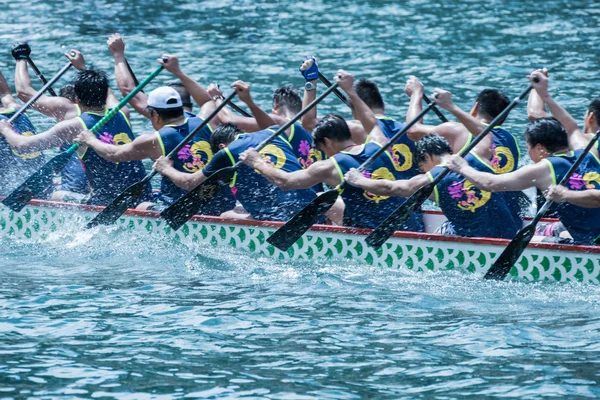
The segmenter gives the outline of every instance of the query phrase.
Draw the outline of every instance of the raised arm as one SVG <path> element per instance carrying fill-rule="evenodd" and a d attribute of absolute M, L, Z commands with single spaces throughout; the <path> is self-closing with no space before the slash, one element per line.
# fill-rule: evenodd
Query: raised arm
<path fill-rule="evenodd" d="M 218 114 L 219 121 L 223 124 L 229 123 L 235 125 L 243 131 L 246 132 L 255 132 L 261 130 L 261 129 L 255 118 L 241 116 L 236 114 L 226 107 L 224 107 Z M 222 93 L 216 84 L 210 84 L 207 89 L 208 93 L 214 100 L 216 106 L 219 106 L 224 98 Z"/>
<path fill-rule="evenodd" d="M 521 191 L 532 187 L 536 187 L 541 190 L 547 190 L 552 183 L 551 174 L 549 163 L 544 161 L 533 164 L 527 165 L 513 172 L 502 174 L 496 174 L 478 171 L 471 167 L 464 158 L 454 155 L 449 158 L 447 164 L 448 168 L 458 173 L 466 178 L 474 184 L 478 188 L 485 191 L 494 192 Z"/>
<path fill-rule="evenodd" d="M 8 108 L 18 108 L 18 104 L 12 95 L 10 88 L 3 74 L 0 71 L 0 101 L 3 107 Z"/>
<path fill-rule="evenodd" d="M 527 106 L 527 112 L 529 121 L 532 122 L 540 118 L 547 117 L 548 115 L 545 109 L 545 105 L 544 101 L 536 89 L 532 89 L 529 94 Z M 548 72 L 546 68 L 541 70 L 544 75 L 548 78 Z"/>
<path fill-rule="evenodd" d="M 115 64 L 115 76 L 120 92 L 124 98 L 136 88 L 135 81 L 127 65 L 127 62 L 125 56 L 125 45 L 124 40 L 117 32 L 108 38 L 107 42 L 109 49 L 113 55 Z M 128 103 L 139 113 L 149 119 L 151 118 L 150 114 L 146 109 L 148 98 L 148 96 L 140 91 Z M 107 106 L 111 99 L 107 99 Z"/>
<path fill-rule="evenodd" d="M 186 89 L 194 100 L 200 107 L 207 102 L 212 100 L 211 96 L 207 92 L 205 88 L 186 74 L 180 69 L 177 56 L 169 54 L 163 54 L 162 58 L 158 60 L 160 64 L 164 66 L 166 70 L 170 72 L 178 78 L 183 84 Z"/>
<path fill-rule="evenodd" d="M 356 169 L 353 168 L 345 174 L 345 179 L 349 184 L 363 189 L 374 194 L 382 196 L 387 196 L 408 197 L 417 190 L 430 182 L 428 176 L 425 174 L 419 174 L 408 180 L 399 180 L 393 181 L 385 179 L 369 179 Z"/>
<path fill-rule="evenodd" d="M 333 187 L 341 183 L 341 179 L 333 163 L 330 159 L 316 162 L 312 164 L 306 169 L 296 171 L 290 173 L 274 167 L 264 161 L 261 155 L 255 149 L 251 148 L 241 154 L 240 158 L 244 163 L 260 172 L 273 184 L 283 190 L 288 190 L 307 189 L 319 183 L 324 182 L 328 185 Z"/>
<path fill-rule="evenodd" d="M 299 69 L 305 79 L 305 88 L 303 97 L 302 106 L 304 108 L 309 104 L 316 99 L 316 90 L 318 82 L 318 72 L 319 74 L 317 59 L 313 56 L 306 58 Z M 317 114 L 317 106 L 315 106 L 304 115 L 301 119 L 301 124 L 306 131 L 312 132 L 318 121 Z"/>
<path fill-rule="evenodd" d="M 139 136 L 132 142 L 119 146 L 101 141 L 89 130 L 85 130 L 77 137 L 77 141 L 93 149 L 99 155 L 106 160 L 113 162 L 123 162 L 148 159 L 156 160 L 163 155 L 157 133 L 150 133 Z"/>
<path fill-rule="evenodd" d="M 31 136 L 23 136 L 14 131 L 8 121 L 4 120 L 0 120 L 0 135 L 3 136 L 13 149 L 15 149 L 18 153 L 25 154 L 43 150 L 59 146 L 63 144 L 70 144 L 82 129 L 79 120 L 75 119 L 60 122 L 50 129 L 42 133 Z"/>
<path fill-rule="evenodd" d="M 470 114 L 464 111 L 453 102 L 451 92 L 437 88 L 433 91 L 438 94 L 432 97 L 433 101 L 441 107 L 449 111 L 460 121 L 469 132 L 476 136 L 487 127 L 480 121 Z"/>
<path fill-rule="evenodd" d="M 269 127 L 277 124 L 272 117 L 254 103 L 250 93 L 250 85 L 242 81 L 238 80 L 232 84 L 233 89 L 237 92 L 239 99 L 245 103 L 249 108 L 257 124 L 260 129 L 265 129 Z"/>

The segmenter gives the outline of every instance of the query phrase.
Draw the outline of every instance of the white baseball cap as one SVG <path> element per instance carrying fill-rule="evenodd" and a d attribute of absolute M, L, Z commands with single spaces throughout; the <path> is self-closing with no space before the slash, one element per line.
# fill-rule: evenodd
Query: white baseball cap
<path fill-rule="evenodd" d="M 147 106 L 159 109 L 166 109 L 181 108 L 183 103 L 179 94 L 176 90 L 171 87 L 165 86 L 156 89 L 151 92 L 148 97 Z"/>

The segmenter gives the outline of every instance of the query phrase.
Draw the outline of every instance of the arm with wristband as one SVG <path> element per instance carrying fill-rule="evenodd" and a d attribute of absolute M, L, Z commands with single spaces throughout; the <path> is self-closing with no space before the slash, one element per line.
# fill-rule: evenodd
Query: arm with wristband
<path fill-rule="evenodd" d="M 305 87 L 302 105 L 303 108 L 312 102 L 316 97 L 316 87 L 318 80 L 319 73 L 317 59 L 313 56 L 307 56 L 299 69 L 305 80 Z M 317 115 L 317 107 L 314 107 L 301 118 L 301 124 L 307 131 L 312 132 L 318 120 Z"/>

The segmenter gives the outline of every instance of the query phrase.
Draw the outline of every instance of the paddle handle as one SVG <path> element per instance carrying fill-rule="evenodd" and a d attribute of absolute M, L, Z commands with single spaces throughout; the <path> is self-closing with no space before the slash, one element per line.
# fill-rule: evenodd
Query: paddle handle
<path fill-rule="evenodd" d="M 47 84 L 48 82 L 44 75 L 41 72 L 34 63 L 32 59 L 28 56 L 26 60 L 31 67 L 36 75 L 40 80 L 43 84 Z M 56 97 L 57 95 L 54 90 L 50 87 L 48 89 L 48 94 L 49 92 L 51 96 L 55 96 Z"/>
<path fill-rule="evenodd" d="M 264 140 L 256 147 L 256 151 L 260 151 L 264 148 L 277 137 L 283 133 L 303 116 L 307 113 L 320 102 L 325 98 L 339 86 L 337 82 L 331 86 L 324 92 L 303 109 L 291 119 L 282 126 L 275 132 L 270 136 Z M 243 163 L 242 161 L 238 161 L 233 167 L 235 169 L 239 168 Z"/>
<path fill-rule="evenodd" d="M 529 93 L 533 88 L 532 84 L 528 88 L 523 91 L 520 95 L 513 99 L 509 105 L 498 115 L 497 115 L 483 131 L 477 135 L 473 141 L 461 151 L 458 155 L 463 158 L 475 148 L 485 137 L 488 134 L 498 125 L 505 120 L 507 116 Z M 446 166 L 441 173 L 436 176 L 430 185 L 435 186 L 451 172 Z"/>
<path fill-rule="evenodd" d="M 123 107 L 152 80 L 163 70 L 163 66 L 159 66 L 146 78 L 137 86 L 114 107 L 105 114 L 103 118 L 94 125 L 90 130 L 94 134 L 119 112 L 119 110 Z M 75 143 L 68 148 L 65 152 L 72 154 L 80 147 L 81 143 Z"/>
<path fill-rule="evenodd" d="M 345 95 L 338 90 L 337 89 L 333 92 L 338 98 L 350 108 L 352 108 L 350 101 L 345 97 Z M 333 85 L 320 71 L 318 74 L 319 80 L 329 88 Z"/>
<path fill-rule="evenodd" d="M 436 114 L 443 123 L 448 122 L 447 118 L 440 112 L 438 108 L 434 105 L 433 109 L 432 107 L 434 113 Z M 432 104 L 432 102 L 424 93 L 422 97 L 426 104 Z"/>
<path fill-rule="evenodd" d="M 252 115 L 234 103 L 232 102 L 229 104 L 230 108 L 231 108 L 243 116 L 248 118 L 252 118 Z"/>
<path fill-rule="evenodd" d="M 30 106 L 42 96 L 42 94 L 64 75 L 68 69 L 72 67 L 71 62 L 68 62 L 56 75 L 51 78 L 33 97 L 17 110 L 17 112 L 10 118 L 8 122 L 12 123 L 18 119 Z"/>

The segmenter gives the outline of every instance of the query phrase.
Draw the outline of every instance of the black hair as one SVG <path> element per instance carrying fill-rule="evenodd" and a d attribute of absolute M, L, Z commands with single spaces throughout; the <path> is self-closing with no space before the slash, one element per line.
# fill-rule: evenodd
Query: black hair
<path fill-rule="evenodd" d="M 494 89 L 485 89 L 481 91 L 477 97 L 476 101 L 478 105 L 478 112 L 483 115 L 492 119 L 496 117 L 510 104 L 510 100 L 505 94 L 498 90 Z M 505 121 L 499 121 L 499 124 L 501 124 Z"/>
<path fill-rule="evenodd" d="M 182 117 L 184 112 L 183 107 L 172 108 L 166 109 L 160 108 L 156 108 L 151 106 L 147 106 L 147 108 L 151 114 L 153 110 L 154 111 L 163 119 L 161 120 L 167 121 L 173 119 Z"/>
<path fill-rule="evenodd" d="M 416 143 L 415 152 L 415 158 L 418 164 L 425 161 L 425 154 L 429 154 L 431 156 L 440 156 L 444 154 L 452 154 L 452 150 L 450 145 L 448 141 L 443 137 L 436 133 L 431 133 L 426 135 Z"/>
<path fill-rule="evenodd" d="M 359 98 L 371 109 L 384 109 L 384 102 L 380 93 L 378 87 L 376 83 L 370 80 L 366 79 L 360 79 L 355 85 L 355 90 Z"/>
<path fill-rule="evenodd" d="M 352 139 L 349 127 L 343 117 L 338 114 L 332 113 L 327 115 L 318 121 L 312 133 L 313 139 L 316 146 L 324 143 L 324 139 L 327 138 L 331 140 L 339 142 Z"/>
<path fill-rule="evenodd" d="M 597 123 L 600 124 L 600 96 L 599 96 L 592 100 L 592 101 L 588 107 L 588 111 L 592 113 L 593 113 Z"/>
<path fill-rule="evenodd" d="M 290 85 L 285 85 L 275 90 L 273 97 L 273 107 L 278 106 L 282 107 L 293 113 L 297 114 L 302 108 L 302 99 L 298 90 Z"/>
<path fill-rule="evenodd" d="M 210 143 L 211 149 L 215 154 L 220 150 L 219 145 L 222 144 L 227 145 L 235 140 L 236 136 L 243 133 L 243 131 L 235 125 L 230 123 L 225 123 L 227 124 L 222 124 L 213 131 L 210 138 Z"/>
<path fill-rule="evenodd" d="M 74 89 L 74 84 L 72 83 L 68 83 L 66 84 L 60 88 L 59 92 L 59 96 L 67 99 L 71 101 L 71 102 L 75 102 L 76 98 L 75 92 Z"/>
<path fill-rule="evenodd" d="M 525 138 L 528 144 L 533 147 L 539 144 L 543 145 L 550 153 L 554 153 L 558 151 L 569 147 L 568 135 L 564 127 L 553 117 L 543 117 L 536 120 L 529 124 L 525 131 Z"/>
<path fill-rule="evenodd" d="M 95 108 L 105 106 L 109 87 L 108 79 L 106 73 L 102 71 L 98 71 L 91 69 L 79 71 L 73 80 L 74 90 L 76 96 L 80 103 L 86 107 Z"/>
<path fill-rule="evenodd" d="M 189 93 L 182 82 L 179 80 L 168 82 L 166 86 L 170 87 L 177 91 L 181 98 L 183 107 L 193 108 L 193 103 L 192 105 L 191 97 Z"/>

